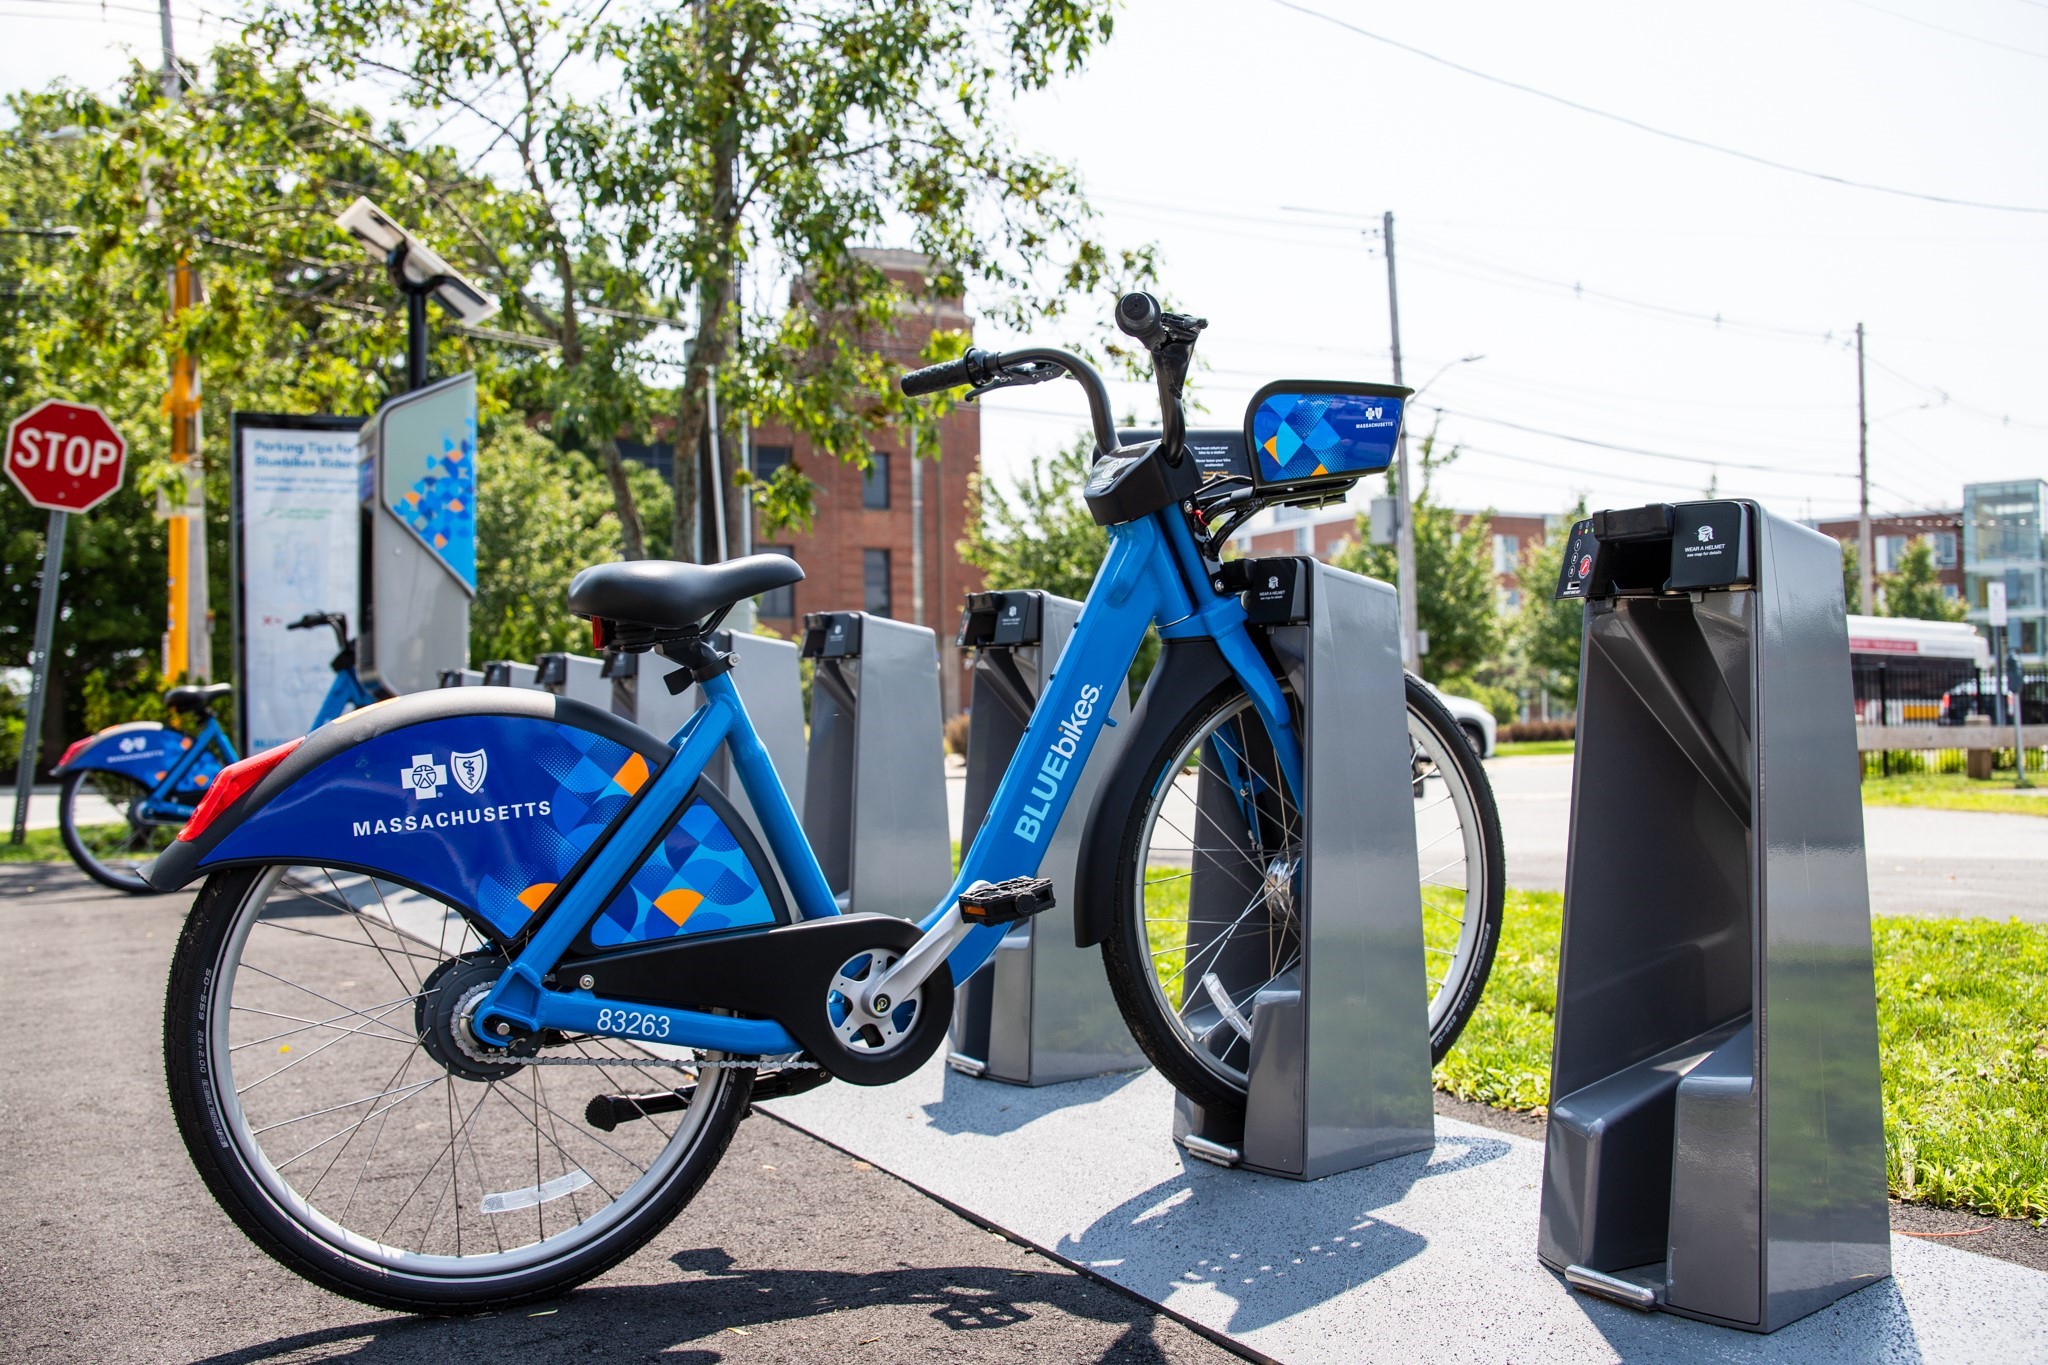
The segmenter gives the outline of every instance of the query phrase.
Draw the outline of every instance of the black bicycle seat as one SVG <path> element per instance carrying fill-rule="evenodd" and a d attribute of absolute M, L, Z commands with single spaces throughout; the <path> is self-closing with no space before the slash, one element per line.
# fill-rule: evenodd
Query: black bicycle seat
<path fill-rule="evenodd" d="M 568 595 L 568 608 L 573 615 L 660 631 L 683 631 L 745 599 L 804 580 L 804 570 L 787 555 L 762 553 L 710 565 L 661 560 L 624 561 L 586 568 L 573 579 Z"/>
<path fill-rule="evenodd" d="M 207 711 L 215 701 L 230 694 L 233 690 L 233 685 L 227 681 L 202 685 L 179 685 L 168 690 L 162 695 L 166 705 L 172 709 L 199 712 Z"/>

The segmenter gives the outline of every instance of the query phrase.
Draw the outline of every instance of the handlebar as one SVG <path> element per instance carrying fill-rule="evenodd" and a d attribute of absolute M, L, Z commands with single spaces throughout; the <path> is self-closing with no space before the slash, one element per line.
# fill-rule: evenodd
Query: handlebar
<path fill-rule="evenodd" d="M 334 612 L 319 613 L 315 612 L 307 614 L 298 620 L 287 624 L 286 629 L 291 630 L 311 629 L 323 626 L 330 626 L 334 631 L 338 647 L 344 651 L 350 647 L 347 632 L 347 618 L 344 613 Z"/>
<path fill-rule="evenodd" d="M 1030 347 L 999 353 L 973 347 L 957 360 L 929 366 L 903 375 L 898 382 L 901 393 L 913 397 L 971 385 L 978 393 L 987 389 L 1042 382 L 1063 373 L 1081 385 L 1087 400 L 1099 458 L 1119 447 L 1107 387 L 1098 372 L 1083 359 L 1063 350 L 1044 347 Z"/>

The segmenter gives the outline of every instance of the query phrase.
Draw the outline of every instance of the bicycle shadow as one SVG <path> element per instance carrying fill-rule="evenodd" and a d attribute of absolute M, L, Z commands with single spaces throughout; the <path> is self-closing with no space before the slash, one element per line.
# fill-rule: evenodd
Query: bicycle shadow
<path fill-rule="evenodd" d="M 1406 1199 L 1417 1183 L 1486 1164 L 1510 1153 L 1509 1143 L 1484 1135 L 1440 1136 L 1434 1149 L 1308 1183 L 1217 1167 L 1182 1154 L 1181 1172 L 1106 1212 L 1078 1235 L 1063 1238 L 1053 1250 L 1062 1257 L 1104 1275 L 1141 1296 L 1237 1337 L 1327 1302 L 1417 1257 L 1429 1240 L 1382 1214 Z"/>
<path fill-rule="evenodd" d="M 933 1130 L 950 1135 L 965 1134 L 999 1136 L 1016 1131 L 1042 1117 L 1068 1107 L 1090 1104 L 1106 1099 L 1147 1074 L 1143 1068 L 1038 1087 L 1015 1086 L 1001 1081 L 966 1076 L 947 1066 L 944 1071 L 940 1098 L 922 1105 L 922 1113 Z"/>
<path fill-rule="evenodd" d="M 553 1301 L 472 1318 L 392 1317 L 306 1332 L 203 1358 L 198 1365 L 243 1365 L 308 1357 L 442 1365 L 451 1358 L 487 1358 L 484 1353 L 517 1352 L 524 1358 L 659 1358 L 688 1365 L 709 1365 L 745 1348 L 740 1336 L 778 1326 L 776 1349 L 803 1358 L 835 1358 L 852 1346 L 843 1314 L 878 1308 L 925 1309 L 923 1316 L 953 1332 L 1000 1332 L 1024 1327 L 1048 1311 L 1124 1328 L 1097 1358 L 1162 1363 L 1169 1358 L 1154 1335 L 1155 1313 L 1064 1271 L 1022 1271 L 983 1266 L 908 1267 L 867 1270 L 741 1267 L 720 1248 L 696 1248 L 669 1257 L 685 1278 L 665 1284 L 585 1288 Z M 1038 1341 L 1018 1340 L 1014 1355 L 1030 1354 Z M 886 1332 L 885 1323 L 872 1321 L 869 1332 Z"/>

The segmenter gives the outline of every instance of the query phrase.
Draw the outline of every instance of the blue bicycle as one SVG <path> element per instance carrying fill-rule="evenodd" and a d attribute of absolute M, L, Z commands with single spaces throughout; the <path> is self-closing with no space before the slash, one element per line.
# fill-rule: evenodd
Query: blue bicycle
<path fill-rule="evenodd" d="M 1153 353 L 1165 427 L 1161 440 L 1119 449 L 1103 380 L 1081 360 L 1057 349 L 981 352 L 903 378 L 906 394 L 1077 379 L 1086 394 L 1100 451 L 1085 494 L 1111 545 L 1077 627 L 947 897 L 919 923 L 839 907 L 736 689 L 715 629 L 736 603 L 804 577 L 791 559 L 765 554 L 714 565 L 642 561 L 586 569 L 567 602 L 605 649 L 658 653 L 676 667 L 667 685 L 699 688 L 700 707 L 666 743 L 607 713 L 536 691 L 476 686 L 402 697 L 227 768 L 147 879 L 164 890 L 205 878 L 175 953 L 166 1006 L 166 1080 L 185 1144 L 216 1199 L 257 1244 L 304 1277 L 371 1304 L 435 1313 L 493 1309 L 560 1292 L 618 1263 L 659 1231 L 703 1186 L 751 1101 L 838 1080 L 883 1085 L 921 1067 L 945 1040 L 955 986 L 984 965 L 1004 935 L 1063 895 L 1076 896 L 1078 935 L 1098 943 L 1131 1027 L 1171 1080 L 1209 1105 L 1243 1104 L 1253 998 L 1298 964 L 1303 754 L 1284 668 L 1246 612 L 1252 586 L 1220 557 L 1231 529 L 1262 504 L 1327 498 L 1387 462 L 1406 390 L 1370 385 L 1274 385 L 1255 399 L 1245 434 L 1257 468 L 1203 478 L 1187 448 L 1179 395 L 1201 323 L 1138 293 L 1118 302 L 1118 323 Z M 1476 1004 L 1499 928 L 1499 834 L 1482 772 L 1451 716 L 1411 687 L 1410 726 L 1431 961 L 1431 1029 L 1440 1053 Z M 1078 886 L 1054 888 L 1034 874 L 1144 634 L 1157 627 L 1163 654 L 1091 815 Z M 703 771 L 723 744 L 766 844 Z"/>
<path fill-rule="evenodd" d="M 213 706 L 232 692 L 231 683 L 175 686 L 162 694 L 171 713 L 193 716 L 199 724 L 193 733 L 152 721 L 127 722 L 108 727 L 67 747 L 55 770 L 60 779 L 59 828 L 65 847 L 80 868 L 103 885 L 132 894 L 155 894 L 138 870 L 170 845 L 221 772 L 239 758 L 233 741 L 213 713 Z M 378 699 L 356 676 L 353 642 L 347 636 L 346 617 L 339 613 L 313 613 L 287 626 L 292 630 L 332 627 L 340 649 L 331 664 L 336 676 L 312 723 L 314 728 Z"/>

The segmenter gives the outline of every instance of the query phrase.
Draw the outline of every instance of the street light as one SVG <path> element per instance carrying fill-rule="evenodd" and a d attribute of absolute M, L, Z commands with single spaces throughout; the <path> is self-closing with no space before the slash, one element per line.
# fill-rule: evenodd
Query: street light
<path fill-rule="evenodd" d="M 424 387 L 427 377 L 426 297 L 433 296 L 463 325 L 474 327 L 499 312 L 499 304 L 451 269 L 441 257 L 365 198 L 359 197 L 337 218 L 336 224 L 363 244 L 373 258 L 383 263 L 394 285 L 408 298 L 408 390 Z"/>

